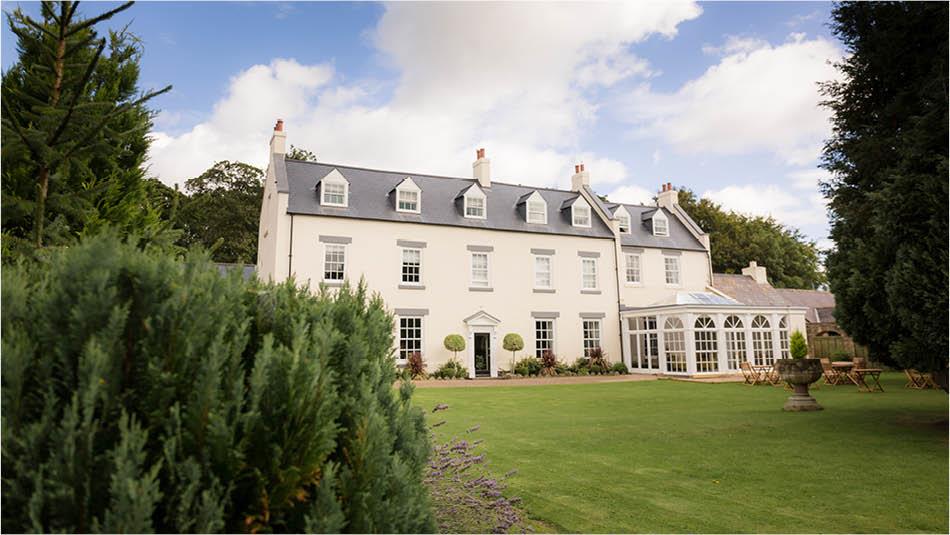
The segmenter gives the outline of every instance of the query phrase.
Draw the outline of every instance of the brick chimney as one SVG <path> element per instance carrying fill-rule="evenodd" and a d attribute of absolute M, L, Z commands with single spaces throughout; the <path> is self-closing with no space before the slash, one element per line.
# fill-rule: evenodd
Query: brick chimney
<path fill-rule="evenodd" d="M 576 165 L 575 166 L 575 172 L 572 177 L 571 190 L 577 192 L 581 190 L 583 186 L 590 186 L 590 179 L 589 172 L 585 170 L 585 165 L 581 163 Z"/>
<path fill-rule="evenodd" d="M 750 261 L 749 266 L 741 269 L 742 275 L 751 277 L 759 284 L 768 284 L 766 267 L 758 266 L 756 261 Z"/>
<path fill-rule="evenodd" d="M 284 123 L 282 119 L 278 119 L 274 127 L 273 134 L 270 143 L 271 154 L 277 155 L 278 154 L 282 155 L 286 153 L 286 133 L 283 131 Z"/>
<path fill-rule="evenodd" d="M 485 148 L 479 148 L 476 152 L 476 160 L 472 163 L 473 173 L 473 178 L 477 180 L 480 187 L 485 188 L 491 188 L 490 167 L 490 160 L 485 157 Z"/>
<path fill-rule="evenodd" d="M 671 211 L 673 205 L 678 205 L 678 192 L 673 188 L 671 183 L 668 182 L 660 185 L 662 186 L 657 198 L 657 205 Z"/>

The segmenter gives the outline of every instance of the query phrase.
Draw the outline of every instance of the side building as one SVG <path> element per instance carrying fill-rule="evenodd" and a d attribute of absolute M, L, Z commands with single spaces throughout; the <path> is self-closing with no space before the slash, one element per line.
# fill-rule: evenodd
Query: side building
<path fill-rule="evenodd" d="M 525 353 L 539 356 L 548 349 L 568 363 L 599 346 L 614 361 L 623 360 L 636 371 L 651 373 L 713 373 L 729 370 L 724 351 L 721 365 L 696 367 L 691 328 L 706 306 L 741 307 L 713 290 L 708 237 L 676 203 L 676 191 L 666 184 L 655 207 L 604 202 L 591 189 L 589 171 L 577 164 L 569 190 L 538 188 L 494 181 L 484 149 L 477 150 L 471 178 L 446 177 L 294 160 L 285 157 L 286 135 L 279 120 L 271 140 L 259 231 L 258 275 L 276 281 L 290 277 L 313 288 L 364 279 L 371 290 L 379 292 L 394 314 L 397 363 L 404 364 L 411 353 L 420 353 L 431 370 L 453 356 L 441 344 L 447 334 L 460 334 L 467 340 L 465 353 L 459 355 L 472 377 L 492 376 L 510 367 L 511 354 L 502 350 L 502 337 L 511 331 L 525 338 Z M 671 356 L 678 364 L 669 368 L 657 319 L 671 312 L 682 315 L 683 353 Z M 650 314 L 658 336 L 642 357 L 635 327 Z"/>

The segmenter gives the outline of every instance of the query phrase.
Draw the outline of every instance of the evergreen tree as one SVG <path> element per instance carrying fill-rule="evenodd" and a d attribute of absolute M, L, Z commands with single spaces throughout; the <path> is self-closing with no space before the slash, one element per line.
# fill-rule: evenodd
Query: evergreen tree
<path fill-rule="evenodd" d="M 430 448 L 421 410 L 410 405 L 411 384 L 396 390 L 391 319 L 377 298 L 367 298 L 364 286 L 314 296 L 290 282 L 278 285 L 243 281 L 238 273 L 223 278 L 202 252 L 191 252 L 181 262 L 156 250 L 122 242 L 107 232 L 72 247 L 49 252 L 50 263 L 11 266 L 2 271 L 2 452 L 2 527 L 11 532 L 429 532 L 435 528 L 421 476 Z"/>
<path fill-rule="evenodd" d="M 143 94 L 137 87 L 141 49 L 139 41 L 125 30 L 109 32 L 109 38 L 100 38 L 94 27 L 130 7 L 131 1 L 92 18 L 82 18 L 77 11 L 78 2 L 43 2 L 40 20 L 35 20 L 18 8 L 8 15 L 8 25 L 18 40 L 19 59 L 2 77 L 2 182 L 4 239 L 19 245 L 26 240 L 34 246 L 70 240 L 82 232 L 110 224 L 134 231 L 157 223 L 156 214 L 149 210 L 142 186 L 142 166 L 148 146 L 147 134 L 151 124 L 151 113 L 144 104 L 171 87 Z"/>
<path fill-rule="evenodd" d="M 687 189 L 679 189 L 679 204 L 699 225 L 703 230 L 711 235 L 711 259 L 714 271 L 718 273 L 738 273 L 752 261 L 767 267 L 769 282 L 776 287 L 814 289 L 825 283 L 825 278 L 820 269 L 819 252 L 814 242 L 810 241 L 796 229 L 783 226 L 771 218 L 747 216 L 725 211 L 717 204 L 707 199 L 697 198 L 693 192 Z"/>
<path fill-rule="evenodd" d="M 946 390 L 948 347 L 948 89 L 948 7 L 947 3 L 847 2 L 834 7 L 832 28 L 849 52 L 838 66 L 844 79 L 824 84 L 825 103 L 833 112 L 833 137 L 826 143 L 823 166 L 832 173 L 832 179 L 823 186 L 832 214 L 831 237 L 836 245 L 827 258 L 828 276 L 837 301 L 836 320 L 857 341 L 868 346 L 874 359 L 932 372 Z"/>
<path fill-rule="evenodd" d="M 263 190 L 263 173 L 260 169 L 241 162 L 219 161 L 199 176 L 185 182 L 185 192 L 190 196 L 183 198 L 175 221 L 183 231 L 180 242 L 185 247 L 199 244 L 211 250 L 214 260 L 220 262 L 256 262 L 259 221 Z"/>

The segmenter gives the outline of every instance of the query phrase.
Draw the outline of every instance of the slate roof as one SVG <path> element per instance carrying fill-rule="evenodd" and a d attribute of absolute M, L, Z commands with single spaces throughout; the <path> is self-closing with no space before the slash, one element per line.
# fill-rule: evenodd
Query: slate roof
<path fill-rule="evenodd" d="M 614 203 L 605 203 L 611 214 L 622 205 L 630 215 L 631 221 L 631 233 L 621 233 L 621 245 L 632 247 L 645 247 L 681 250 L 705 251 L 704 246 L 699 241 L 687 228 L 680 219 L 665 209 L 652 206 L 648 206 Z M 662 210 L 667 215 L 669 231 L 669 237 L 653 236 L 650 216 L 658 210 Z"/>
<path fill-rule="evenodd" d="M 775 288 L 768 284 L 758 284 L 752 277 L 744 275 L 713 273 L 713 287 L 742 304 L 760 306 L 794 306 L 807 308 L 805 319 L 810 322 L 826 321 L 828 315 L 827 308 L 833 309 L 835 305 L 834 295 L 829 292 L 814 290 L 791 289 Z"/>

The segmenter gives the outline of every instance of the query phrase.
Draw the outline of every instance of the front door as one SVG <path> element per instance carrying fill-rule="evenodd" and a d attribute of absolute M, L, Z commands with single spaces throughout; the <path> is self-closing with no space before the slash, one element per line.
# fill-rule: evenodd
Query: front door
<path fill-rule="evenodd" d="M 476 332 L 474 335 L 474 365 L 476 377 L 486 377 L 490 376 L 490 333 L 480 333 Z"/>

